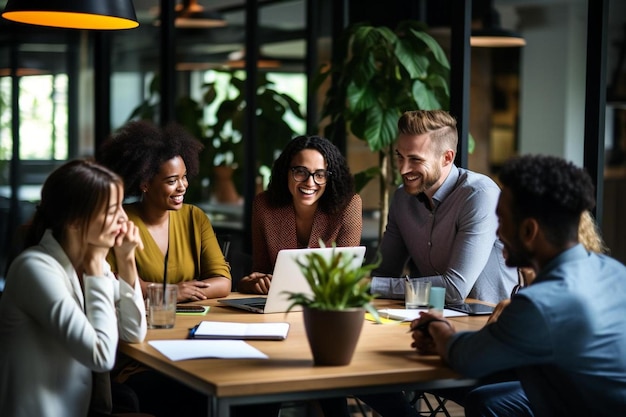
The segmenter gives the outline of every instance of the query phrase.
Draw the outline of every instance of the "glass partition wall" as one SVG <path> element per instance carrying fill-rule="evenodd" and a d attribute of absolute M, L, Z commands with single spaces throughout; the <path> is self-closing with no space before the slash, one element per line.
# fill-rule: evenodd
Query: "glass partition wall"
<path fill-rule="evenodd" d="M 37 200 L 41 184 L 50 171 L 68 158 L 95 154 L 100 141 L 131 118 L 145 117 L 162 124 L 175 119 L 190 129 L 205 145 L 201 173 L 190 189 L 185 201 L 201 205 L 211 217 L 218 233 L 239 236 L 245 243 L 253 195 L 266 185 L 272 159 L 292 135 L 319 132 L 317 112 L 324 92 L 309 89 L 319 63 L 328 62 L 333 44 L 349 22 L 367 20 L 394 27 L 399 20 L 425 15 L 431 28 L 449 28 L 450 5 L 463 2 L 434 0 L 381 2 L 369 0 L 133 0 L 140 24 L 137 29 L 117 32 L 88 32 L 12 24 L 0 18 L 0 276 L 4 273 L 7 251 L 14 239 L 16 226 L 27 220 Z M 487 127 L 497 108 L 477 106 L 489 102 L 495 76 L 490 78 L 489 68 L 479 73 L 472 69 L 470 130 L 476 141 L 476 151 L 470 156 L 469 167 L 476 171 L 478 165 L 499 164 L 503 134 L 507 144 L 506 154 L 555 148 L 578 149 L 578 142 L 571 146 L 550 141 L 532 142 L 542 135 L 528 135 L 529 122 L 535 115 L 531 110 L 543 107 L 545 70 L 534 79 L 534 56 L 543 57 L 546 33 L 554 34 L 552 40 L 572 37 L 559 26 L 535 28 L 532 16 L 524 13 L 522 32 L 534 39 L 520 53 L 519 84 L 524 91 L 517 120 L 494 132 L 499 135 L 490 142 Z M 354 173 L 371 152 L 363 151 L 362 142 L 339 137 L 337 145 L 345 151 Z M 375 213 L 379 204 L 376 192 L 366 188 L 362 192 L 364 208 Z M 201 7 L 206 14 L 176 22 L 176 9 Z M 472 68 L 485 61 L 480 56 L 489 55 L 492 61 L 503 61 L 493 53 L 472 51 Z M 582 68 L 578 53 L 563 63 L 567 68 Z M 549 96 L 569 97 L 565 84 L 554 83 L 561 89 Z M 503 7 L 510 18 L 518 13 L 516 6 Z M 432 15 L 436 10 L 443 16 L 440 26 Z M 585 82 L 575 83 L 578 98 Z M 475 89 L 483 92 L 484 101 L 476 99 Z M 550 138 L 568 136 L 556 131 Z M 570 5 L 568 10 L 577 10 L 583 6 Z M 451 95 L 467 94 L 456 89 Z M 216 24 L 214 12 L 222 19 Z M 624 13 L 610 13 L 616 18 Z M 229 112 L 219 110 L 230 106 Z"/>
<path fill-rule="evenodd" d="M 2 21 L 0 33 L 0 276 L 4 275 L 6 260 L 14 255 L 20 247 L 14 243 L 18 240 L 18 226 L 26 222 L 32 215 L 40 194 L 41 185 L 49 173 L 62 162 L 77 155 L 76 132 L 69 109 L 76 96 L 77 56 L 76 52 L 81 40 L 79 33 L 46 30 L 28 31 L 22 26 L 18 27 Z"/>
<path fill-rule="evenodd" d="M 305 8 L 303 0 L 255 2 L 213 1 L 138 0 L 134 2 L 140 26 L 136 29 L 116 32 L 90 32 L 17 25 L 3 20 L 0 38 L 0 228 L 1 277 L 4 273 L 9 248 L 15 239 L 16 227 L 29 219 L 38 200 L 41 186 L 49 172 L 68 158 L 94 155 L 101 141 L 129 120 L 143 118 L 162 124 L 173 121 L 183 124 L 204 144 L 201 175 L 191 184 L 186 201 L 202 206 L 211 217 L 218 233 L 242 234 L 246 192 L 246 176 L 252 176 L 255 189 L 246 193 L 250 196 L 267 185 L 270 163 L 284 145 L 294 135 L 305 133 L 307 82 L 305 74 Z M 245 169 L 244 141 L 258 141 L 257 162 L 253 171 Z M 246 98 L 252 98 L 258 114 L 255 131 L 246 132 Z M 257 61 L 255 71 L 249 72 L 246 62 L 251 57 Z M 256 79 L 254 90 L 249 90 L 247 73 Z M 254 45 L 255 54 L 246 53 L 247 45 Z M 161 7 L 173 9 L 171 13 L 160 14 Z M 170 113 L 164 111 L 164 105 L 173 109 Z M 255 31 L 253 39 L 246 33 Z M 202 13 L 190 13 L 201 8 Z M 179 12 L 187 16 L 180 20 Z"/>
<path fill-rule="evenodd" d="M 202 8 L 204 13 L 187 13 L 184 20 L 179 18 L 179 13 L 190 4 L 165 0 L 141 7 L 139 2 L 135 4 L 141 24 L 137 30 L 114 33 L 111 48 L 111 130 L 116 129 L 130 119 L 145 118 L 161 124 L 176 121 L 184 126 L 204 144 L 200 175 L 191 182 L 185 200 L 201 207 L 207 212 L 218 234 L 229 235 L 233 245 L 232 252 L 249 251 L 246 220 L 250 220 L 252 197 L 267 185 L 271 164 L 286 142 L 296 135 L 305 133 L 307 78 L 305 74 L 305 4 L 304 0 L 255 2 L 211 1 L 190 2 Z M 161 15 L 160 8 L 174 6 L 169 28 L 166 14 Z"/>

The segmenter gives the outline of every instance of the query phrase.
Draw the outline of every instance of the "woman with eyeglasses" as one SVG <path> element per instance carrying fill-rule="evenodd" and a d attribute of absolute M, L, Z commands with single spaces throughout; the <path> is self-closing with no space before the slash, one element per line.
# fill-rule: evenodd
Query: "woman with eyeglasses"
<path fill-rule="evenodd" d="M 268 189 L 256 196 L 253 204 L 252 231 L 253 272 L 239 281 L 238 288 L 240 292 L 267 294 L 271 281 L 273 268 L 278 252 L 283 249 L 318 247 L 320 239 L 329 246 L 334 242 L 339 246 L 356 246 L 360 244 L 362 228 L 362 202 L 360 196 L 354 192 L 354 183 L 345 159 L 337 147 L 328 140 L 318 136 L 299 136 L 290 141 L 274 164 Z"/>

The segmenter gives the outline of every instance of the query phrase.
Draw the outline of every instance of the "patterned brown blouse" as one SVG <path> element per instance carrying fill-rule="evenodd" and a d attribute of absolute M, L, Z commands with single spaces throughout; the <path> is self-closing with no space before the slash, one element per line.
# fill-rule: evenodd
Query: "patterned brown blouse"
<path fill-rule="evenodd" d="M 283 249 L 293 249 L 299 247 L 297 239 L 295 211 L 293 205 L 277 208 L 269 206 L 267 191 L 256 196 L 253 203 L 252 224 L 252 243 L 253 261 L 252 272 L 272 273 L 278 252 Z M 342 213 L 331 215 L 317 209 L 313 222 L 311 234 L 309 238 L 308 247 L 319 247 L 319 239 L 329 246 L 334 242 L 339 246 L 358 246 L 361 240 L 362 226 L 362 201 L 359 195 L 355 194 Z"/>

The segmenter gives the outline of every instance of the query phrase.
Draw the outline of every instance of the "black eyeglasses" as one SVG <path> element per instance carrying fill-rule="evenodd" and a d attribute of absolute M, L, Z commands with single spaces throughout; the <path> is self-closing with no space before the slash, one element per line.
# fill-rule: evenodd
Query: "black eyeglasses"
<path fill-rule="evenodd" d="M 294 180 L 298 182 L 306 182 L 312 175 L 314 182 L 318 185 L 323 185 L 327 183 L 328 178 L 332 173 L 329 171 L 322 169 L 311 172 L 306 168 L 302 166 L 290 167 L 290 169 Z"/>

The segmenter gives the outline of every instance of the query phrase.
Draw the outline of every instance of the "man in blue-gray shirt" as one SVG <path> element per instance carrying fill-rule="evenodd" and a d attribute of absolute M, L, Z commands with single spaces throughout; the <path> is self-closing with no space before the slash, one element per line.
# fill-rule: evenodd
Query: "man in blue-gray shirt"
<path fill-rule="evenodd" d="M 422 277 L 431 281 L 432 285 L 446 288 L 446 303 L 451 304 L 462 303 L 466 297 L 496 303 L 509 296 L 518 279 L 516 270 L 505 266 L 501 243 L 496 237 L 497 221 L 495 209 L 500 191 L 499 187 L 487 176 L 456 167 L 454 161 L 458 138 L 455 119 L 446 111 L 410 111 L 403 114 L 398 122 L 399 134 L 396 147 L 397 166 L 404 185 L 396 191 L 391 202 L 387 226 L 380 247 L 383 262 L 372 274 L 372 292 L 386 298 L 404 298 L 404 281 L 401 277 L 405 264 L 409 265 L 411 277 Z"/>
<path fill-rule="evenodd" d="M 508 161 L 503 167 L 500 176 L 503 189 L 497 207 L 499 223 L 498 234 L 505 246 L 507 265 L 533 268 L 537 273 L 535 280 L 515 295 L 496 321 L 475 332 L 456 332 L 448 320 L 426 313 L 412 323 L 413 327 L 424 324 L 425 329 L 413 332 L 413 345 L 420 353 L 431 354 L 437 352 L 455 370 L 469 377 L 479 378 L 505 371 L 514 371 L 517 380 L 482 386 L 472 391 L 465 400 L 466 416 L 506 415 L 513 416 L 604 416 L 624 415 L 626 411 L 626 279 L 626 267 L 608 256 L 588 252 L 578 241 L 578 227 L 582 212 L 594 207 L 594 192 L 591 180 L 585 171 L 559 158 L 544 156 L 525 156 Z"/>

